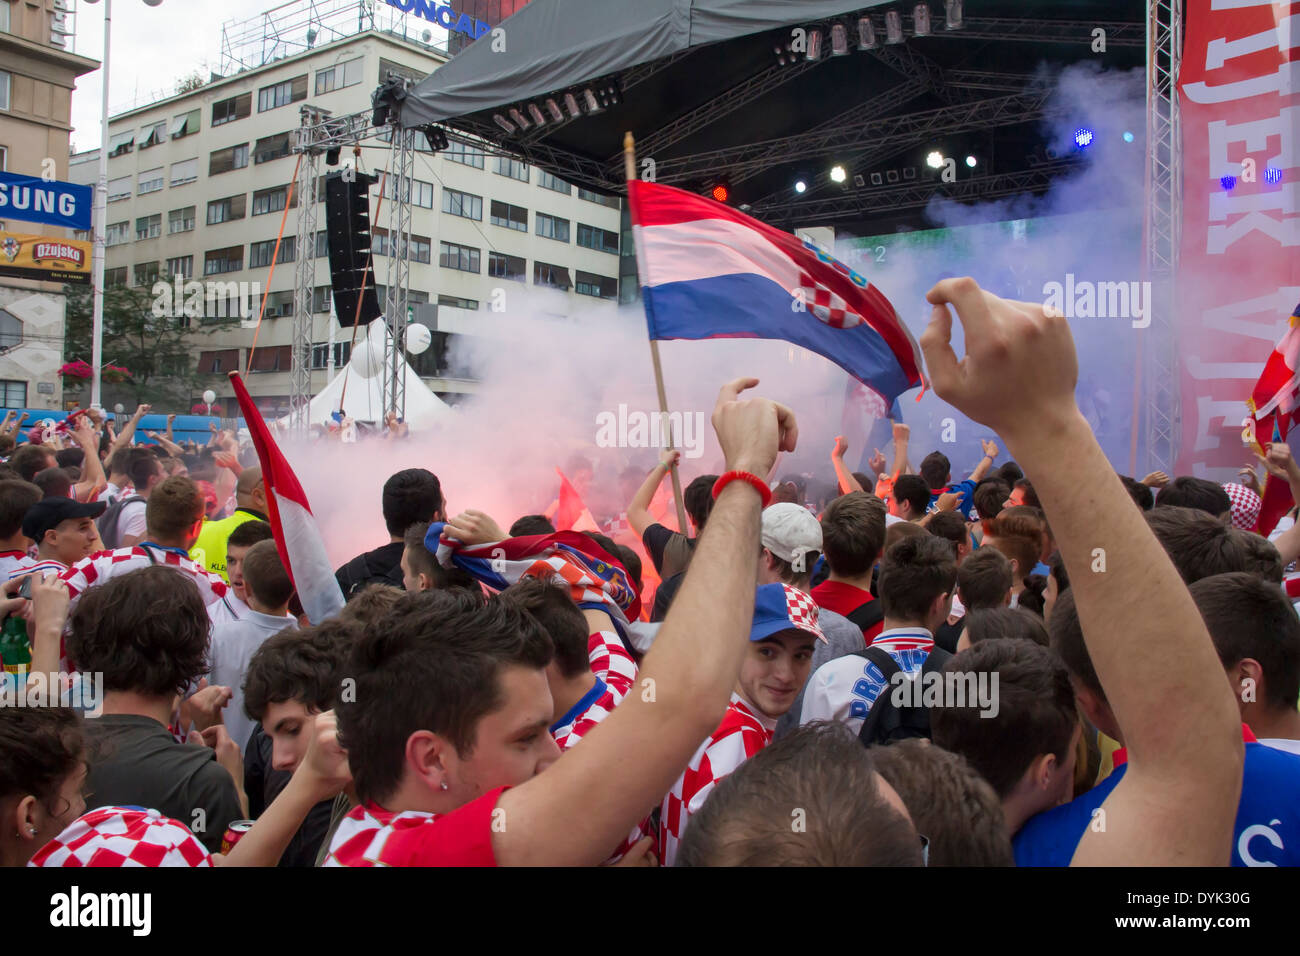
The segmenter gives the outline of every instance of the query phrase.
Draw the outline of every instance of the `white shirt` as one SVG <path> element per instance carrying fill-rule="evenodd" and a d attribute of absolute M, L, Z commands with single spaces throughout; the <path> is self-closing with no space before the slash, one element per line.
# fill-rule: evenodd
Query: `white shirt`
<path fill-rule="evenodd" d="M 290 615 L 278 617 L 250 610 L 243 619 L 213 626 L 210 648 L 211 665 L 209 684 L 231 687 L 232 697 L 223 712 L 223 720 L 233 740 L 244 750 L 256 723 L 244 713 L 242 685 L 252 656 L 265 640 L 287 628 L 297 628 L 297 621 Z"/>
<path fill-rule="evenodd" d="M 247 604 L 236 596 L 232 587 L 221 599 L 209 604 L 207 609 L 210 620 L 213 625 L 233 622 L 244 619 L 251 611 Z"/>
<path fill-rule="evenodd" d="M 17 569 L 30 563 L 30 558 L 26 552 L 14 551 L 0 553 L 0 580 L 9 580 Z"/>
<path fill-rule="evenodd" d="M 146 520 L 147 501 L 139 501 L 126 504 L 120 512 L 118 522 L 119 540 L 129 536 L 139 539 L 143 539 L 147 533 Z"/>
<path fill-rule="evenodd" d="M 121 492 L 122 488 L 109 480 L 105 489 L 97 496 L 96 501 L 102 501 L 111 502 Z"/>
<path fill-rule="evenodd" d="M 1260 738 L 1257 742 L 1269 747 L 1300 755 L 1300 740 L 1280 738 Z"/>
<path fill-rule="evenodd" d="M 907 520 L 887 512 L 885 518 L 886 527 Z"/>
<path fill-rule="evenodd" d="M 880 671 L 873 662 L 856 654 L 850 654 L 827 661 L 811 675 L 806 685 L 800 725 L 817 720 L 835 720 L 844 724 L 856 735 L 880 692 L 887 686 Z M 919 625 L 883 630 L 871 644 L 886 651 L 899 666 L 903 673 L 910 675 L 920 671 L 927 656 L 934 646 L 932 633 Z"/>

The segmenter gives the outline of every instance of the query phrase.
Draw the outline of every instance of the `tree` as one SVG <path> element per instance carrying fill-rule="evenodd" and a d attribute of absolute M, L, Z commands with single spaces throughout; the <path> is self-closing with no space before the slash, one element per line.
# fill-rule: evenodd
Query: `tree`
<path fill-rule="evenodd" d="M 206 82 L 199 71 L 194 72 L 178 80 L 176 87 L 176 95 L 180 95 L 188 93 L 198 89 L 204 86 Z"/>

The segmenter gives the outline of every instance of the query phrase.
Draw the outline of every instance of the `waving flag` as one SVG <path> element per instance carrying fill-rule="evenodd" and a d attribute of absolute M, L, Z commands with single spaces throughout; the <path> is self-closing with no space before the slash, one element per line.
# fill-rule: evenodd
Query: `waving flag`
<path fill-rule="evenodd" d="M 510 538 L 489 544 L 467 545 L 443 535 L 444 522 L 431 523 L 424 545 L 444 567 L 459 567 L 493 590 L 500 591 L 525 577 L 542 577 L 567 586 L 579 607 L 601 609 L 610 614 L 621 634 L 626 634 L 626 624 L 640 615 L 640 601 L 621 565 L 588 536 L 572 531 L 558 531 L 551 534 Z"/>
<path fill-rule="evenodd" d="M 558 500 L 558 506 L 553 522 L 556 530 L 591 531 L 598 531 L 599 527 L 590 511 L 577 491 L 564 473 L 558 467 L 556 470 L 561 482 Z"/>
<path fill-rule="evenodd" d="M 1291 315 L 1288 330 L 1268 358 L 1260 378 L 1247 402 L 1251 417 L 1243 434 L 1243 440 L 1252 446 L 1257 454 L 1264 455 L 1266 442 L 1285 442 L 1291 426 L 1300 420 L 1300 303 Z M 1267 535 L 1276 526 L 1278 519 L 1293 506 L 1288 484 L 1267 474 L 1256 530 Z"/>
<path fill-rule="evenodd" d="M 863 277 L 812 244 L 762 223 L 724 204 L 668 186 L 633 179 L 628 184 L 634 235 L 650 339 L 695 339 L 741 337 L 783 340 L 807 348 L 833 361 L 892 404 L 900 394 L 924 382 L 919 349 L 887 298 Z"/>
<path fill-rule="evenodd" d="M 327 555 L 319 530 L 300 482 L 273 439 L 264 419 L 254 404 L 237 372 L 230 372 L 230 379 L 261 465 L 270 521 L 279 554 L 311 623 L 318 624 L 341 611 L 345 602 Z"/>

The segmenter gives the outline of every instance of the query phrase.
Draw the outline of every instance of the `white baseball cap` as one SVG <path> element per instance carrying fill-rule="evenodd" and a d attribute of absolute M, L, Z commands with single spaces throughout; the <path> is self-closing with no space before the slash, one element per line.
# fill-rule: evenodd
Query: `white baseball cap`
<path fill-rule="evenodd" d="M 761 544 L 779 558 L 792 564 L 798 563 L 796 559 L 810 552 L 822 552 L 822 529 L 816 517 L 806 507 L 793 503 L 784 502 L 771 505 L 763 510 L 761 520 Z"/>

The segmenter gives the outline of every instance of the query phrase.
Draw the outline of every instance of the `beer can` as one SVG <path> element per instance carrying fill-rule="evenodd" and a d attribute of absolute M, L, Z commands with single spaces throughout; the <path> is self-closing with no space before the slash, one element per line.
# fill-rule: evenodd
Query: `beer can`
<path fill-rule="evenodd" d="M 251 820 L 237 820 L 230 823 L 224 833 L 221 848 L 221 854 L 228 854 L 231 850 L 253 826 L 255 821 Z"/>

